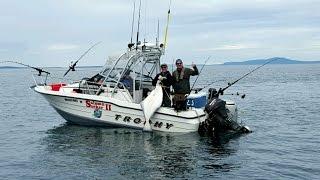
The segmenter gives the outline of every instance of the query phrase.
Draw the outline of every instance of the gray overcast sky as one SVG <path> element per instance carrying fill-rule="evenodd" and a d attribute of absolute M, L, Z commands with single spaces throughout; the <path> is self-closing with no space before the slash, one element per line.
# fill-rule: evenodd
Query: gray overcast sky
<path fill-rule="evenodd" d="M 228 61 L 238 61 L 274 57 L 286 57 L 299 60 L 320 60 L 320 0 L 172 0 L 171 15 L 171 21 L 169 27 L 169 36 L 167 52 L 164 61 L 170 63 L 176 58 L 182 58 L 187 63 L 199 63 L 204 62 L 206 57 L 210 55 L 215 59 L 210 63 L 220 63 Z M 81 60 L 79 65 L 103 65 L 107 57 L 125 50 L 130 39 L 133 4 L 134 0 L 31 0 L 25 1 L 19 0 L 0 0 L 0 60 L 16 60 L 33 65 L 42 66 L 67 66 L 69 62 L 76 59 L 95 42 L 102 41 L 102 43 Z M 160 21 L 160 35 L 163 39 L 169 0 L 142 0 L 141 38 L 146 37 L 147 41 L 155 41 L 158 18 Z"/>

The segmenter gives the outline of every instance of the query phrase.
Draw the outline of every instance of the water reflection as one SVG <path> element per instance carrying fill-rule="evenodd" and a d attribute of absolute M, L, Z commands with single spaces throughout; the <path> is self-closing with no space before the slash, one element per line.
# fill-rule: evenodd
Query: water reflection
<path fill-rule="evenodd" d="M 238 148 L 239 148 L 238 142 L 237 138 L 238 140 L 239 135 L 236 136 L 238 137 L 233 136 L 232 139 L 228 136 L 221 136 L 218 138 L 207 137 L 203 137 L 200 141 L 199 146 L 200 149 L 204 149 L 204 156 L 202 156 L 198 159 L 202 162 L 200 163 L 203 168 L 207 170 L 208 171 L 204 171 L 204 175 L 215 176 L 221 172 L 229 172 L 235 169 L 237 169 L 241 167 L 241 162 L 240 164 L 236 157 Z"/>
<path fill-rule="evenodd" d="M 199 141 L 199 137 L 196 133 L 180 134 L 177 135 L 173 134 L 155 133 L 151 135 L 150 139 L 146 140 L 144 145 L 145 151 L 149 154 L 147 162 L 152 165 L 152 176 L 159 178 L 188 178 L 190 173 L 196 171 L 196 167 L 197 158 L 194 154 L 194 150 L 198 141 Z"/>
<path fill-rule="evenodd" d="M 230 171 L 235 168 L 239 168 L 239 164 L 229 160 L 236 152 L 238 147 L 237 140 L 232 143 L 221 141 L 206 137 L 200 137 L 197 133 L 179 134 L 153 133 L 145 133 L 141 131 L 128 129 L 113 129 L 94 127 L 86 127 L 66 124 L 47 131 L 47 135 L 42 141 L 45 146 L 45 152 L 40 159 L 48 163 L 41 165 L 51 170 L 56 166 L 50 162 L 55 162 L 59 159 L 71 167 L 77 166 L 77 169 L 88 170 L 92 176 L 88 177 L 104 177 L 105 174 L 113 174 L 115 178 L 123 177 L 121 178 L 140 179 L 142 176 L 147 179 L 164 178 L 194 178 L 203 176 L 206 177 L 222 171 Z"/>

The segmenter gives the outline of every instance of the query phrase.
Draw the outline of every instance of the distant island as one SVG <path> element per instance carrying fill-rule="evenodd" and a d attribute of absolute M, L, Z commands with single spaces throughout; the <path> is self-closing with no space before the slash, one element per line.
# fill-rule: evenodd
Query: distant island
<path fill-rule="evenodd" d="M 277 57 L 273 57 L 275 58 L 263 59 L 251 60 L 240 62 L 226 62 L 222 64 L 225 65 L 258 65 L 266 63 L 267 61 L 274 60 L 269 64 L 320 64 L 320 61 L 304 61 L 292 60 L 287 58 Z"/>
<path fill-rule="evenodd" d="M 320 64 L 320 61 L 304 61 L 292 60 L 287 58 L 279 57 L 275 57 L 267 59 L 262 59 L 250 60 L 239 62 L 226 62 L 218 65 L 260 65 L 272 60 L 275 60 L 270 63 L 271 64 Z M 0 66 L 0 69 L 14 69 L 27 68 L 29 67 L 5 66 Z M 104 66 L 80 66 L 76 68 L 82 69 L 89 68 L 100 68 Z M 68 68 L 66 67 L 42 67 L 45 68 Z M 173 67 L 175 66 L 171 64 L 167 64 L 171 67 L 172 65 Z M 202 66 L 204 64 L 197 64 L 198 66 Z M 216 63 L 215 65 L 217 65 Z"/>
<path fill-rule="evenodd" d="M 25 68 L 23 67 L 9 66 L 0 66 L 0 69 L 16 69 Z"/>

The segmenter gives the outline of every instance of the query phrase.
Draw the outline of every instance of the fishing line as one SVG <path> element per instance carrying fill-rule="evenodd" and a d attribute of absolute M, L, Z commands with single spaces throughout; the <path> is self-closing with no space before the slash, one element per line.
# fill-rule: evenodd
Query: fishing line
<path fill-rule="evenodd" d="M 231 86 L 233 85 L 242 79 L 255 71 L 268 64 L 276 60 L 277 59 L 272 59 L 268 61 L 254 69 L 244 75 L 238 79 L 231 83 L 229 83 L 227 84 L 229 85 L 224 88 L 220 88 L 218 92 L 218 94 L 224 95 L 223 94 L 223 92 Z M 200 91 L 217 82 L 219 81 L 215 81 L 203 87 Z M 218 80 L 221 81 L 223 80 Z M 224 79 L 223 81 L 225 81 Z"/>
<path fill-rule="evenodd" d="M 206 60 L 201 69 L 197 77 L 196 78 L 196 79 L 193 84 L 191 88 L 191 90 L 192 90 L 198 79 L 203 69 L 208 61 L 211 57 L 210 55 Z"/>
<path fill-rule="evenodd" d="M 46 73 L 48 75 L 51 73 L 42 69 L 42 68 L 31 66 L 30 65 L 15 61 L 3 61 L 1 62 L 0 63 L 13 63 L 18 64 L 23 66 L 28 67 L 37 71 L 38 71 L 38 76 L 41 76 L 42 73 Z"/>
<path fill-rule="evenodd" d="M 249 72 L 238 79 L 231 83 L 229 83 L 227 84 L 229 85 L 224 88 L 220 88 L 218 92 L 219 93 L 222 95 L 223 95 L 223 92 L 230 87 L 242 79 L 255 71 L 268 64 L 276 60 L 277 59 L 272 59 L 268 61 L 254 69 Z"/>

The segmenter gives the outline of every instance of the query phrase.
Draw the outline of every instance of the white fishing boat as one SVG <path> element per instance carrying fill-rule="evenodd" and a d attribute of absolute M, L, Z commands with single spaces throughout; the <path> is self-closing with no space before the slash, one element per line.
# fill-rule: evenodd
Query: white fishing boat
<path fill-rule="evenodd" d="M 35 77 L 35 84 L 32 89 L 44 96 L 51 106 L 68 122 L 81 125 L 85 125 L 134 128 L 144 130 L 148 125 L 153 131 L 174 132 L 197 132 L 200 124 L 206 120 L 207 114 L 204 109 L 207 102 L 208 93 L 204 92 L 194 93 L 189 94 L 187 102 L 189 109 L 182 111 L 177 111 L 173 108 L 169 107 L 160 107 L 162 102 L 162 89 L 157 87 L 152 87 L 152 79 L 159 72 L 161 57 L 164 53 L 164 49 L 162 44 L 143 43 L 129 48 L 124 53 L 115 58 L 109 58 L 105 65 L 99 73 L 90 78 L 84 78 L 76 82 L 69 83 L 59 82 L 51 83 L 47 82 L 47 78 L 39 83 Z M 237 108 L 234 102 L 227 100 L 225 106 L 228 117 L 228 121 L 237 121 Z"/>

